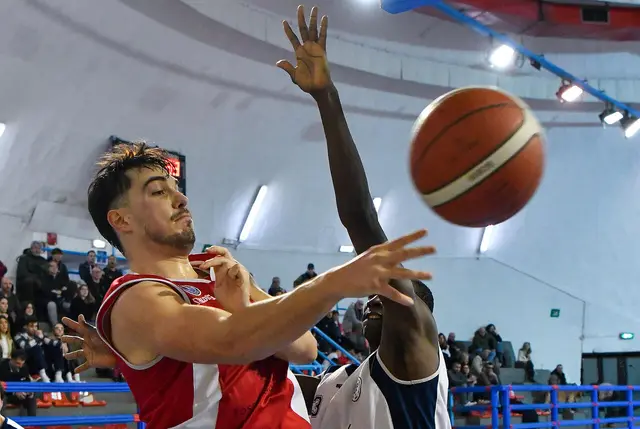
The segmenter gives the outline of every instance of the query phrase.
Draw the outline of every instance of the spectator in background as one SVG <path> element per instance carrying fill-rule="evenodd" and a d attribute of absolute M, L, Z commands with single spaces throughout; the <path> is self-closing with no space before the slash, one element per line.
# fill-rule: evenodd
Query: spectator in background
<path fill-rule="evenodd" d="M 11 352 L 10 359 L 6 359 L 0 362 L 0 380 L 7 382 L 27 382 L 31 381 L 29 374 L 29 370 L 26 364 L 26 353 L 22 350 L 16 349 Z M 17 406 L 23 408 L 28 416 L 36 416 L 37 406 L 36 398 L 34 392 L 19 392 L 17 393 L 10 393 L 6 394 L 6 402 Z"/>
<path fill-rule="evenodd" d="M 350 340 L 357 351 L 364 353 L 366 353 L 365 339 L 363 332 L 363 312 L 364 304 L 362 300 L 357 300 L 349 305 L 343 317 L 342 325 L 344 336 Z"/>
<path fill-rule="evenodd" d="M 8 270 L 5 264 L 1 261 L 0 262 L 0 278 L 4 277 L 7 274 Z"/>
<path fill-rule="evenodd" d="M 490 355 L 490 350 L 486 349 L 480 353 L 475 355 L 471 361 L 470 365 L 471 373 L 479 379 L 482 373 L 485 363 L 487 363 Z"/>
<path fill-rule="evenodd" d="M 22 312 L 17 318 L 16 322 L 14 326 L 16 331 L 14 335 L 20 332 L 26 324 L 28 320 L 36 318 L 34 305 L 31 302 L 26 302 L 24 308 Z"/>
<path fill-rule="evenodd" d="M 268 290 L 268 294 L 272 296 L 278 296 L 283 294 L 286 292 L 281 286 L 279 277 L 272 277 L 272 282 Z"/>
<path fill-rule="evenodd" d="M 447 340 L 443 333 L 439 333 L 438 338 L 439 345 L 445 360 L 446 366 L 449 369 L 453 368 L 452 367 L 452 359 L 450 351 L 450 348 L 447 342 Z"/>
<path fill-rule="evenodd" d="M 44 279 L 42 289 L 36 293 L 36 313 L 40 321 L 46 321 L 52 326 L 58 322 L 58 305 L 61 300 L 62 293 L 62 289 L 65 288 L 69 280 L 59 273 L 59 264 L 52 259 L 48 264 L 48 272 Z"/>
<path fill-rule="evenodd" d="M 517 357 L 517 361 L 514 366 L 517 368 L 523 368 L 525 371 L 525 375 L 526 381 L 531 382 L 535 382 L 535 371 L 533 363 L 531 358 L 532 350 L 529 342 L 525 342 L 519 350 Z"/>
<path fill-rule="evenodd" d="M 485 350 L 489 350 L 490 353 L 488 359 L 483 359 L 485 360 L 494 361 L 496 354 L 495 355 L 496 347 L 496 342 L 493 336 L 489 335 L 483 326 L 476 331 L 472 340 L 472 344 L 469 348 L 469 352 L 473 354 L 478 354 Z"/>
<path fill-rule="evenodd" d="M 302 274 L 295 280 L 294 279 L 293 286 L 294 288 L 317 276 L 317 273 L 315 272 L 315 268 L 313 263 L 309 263 L 307 267 L 307 271 Z"/>
<path fill-rule="evenodd" d="M 337 321 L 335 319 L 333 310 L 326 314 L 316 325 L 317 328 L 331 338 L 334 342 L 339 343 L 340 339 L 340 332 Z M 317 334 L 316 338 L 318 342 L 318 349 L 325 353 L 330 353 L 334 347 L 325 339 Z"/>
<path fill-rule="evenodd" d="M 0 297 L 5 297 L 8 301 L 8 313 L 10 316 L 12 322 L 15 322 L 18 316 L 21 312 L 21 307 L 17 297 L 14 292 L 14 287 L 13 283 L 10 278 L 4 276 L 1 280 L 1 286 Z"/>
<path fill-rule="evenodd" d="M 103 270 L 96 264 L 91 270 L 91 275 L 89 280 L 86 284 L 95 300 L 99 303 L 102 301 L 103 294 L 102 293 L 103 283 L 102 279 L 104 274 Z"/>
<path fill-rule="evenodd" d="M 0 315 L 0 350 L 2 359 L 9 359 L 14 348 L 13 338 L 11 334 L 9 321 L 7 317 Z"/>
<path fill-rule="evenodd" d="M 0 317 L 6 318 L 6 322 L 10 333 L 13 332 L 13 323 L 10 316 L 8 312 L 8 301 L 5 297 L 0 297 Z"/>
<path fill-rule="evenodd" d="M 0 415 L 0 429 L 25 429 L 19 425 L 9 418 L 4 416 L 5 415 Z M 4 410 L 4 404 L 7 398 L 7 395 L 3 387 L 0 384 L 0 410 Z"/>
<path fill-rule="evenodd" d="M 79 274 L 81 279 L 87 284 L 88 284 L 92 276 L 92 269 L 97 266 L 96 259 L 96 251 L 90 250 L 87 254 L 86 261 L 79 265 Z"/>
<path fill-rule="evenodd" d="M 67 266 L 62 261 L 62 259 L 64 254 L 62 250 L 58 248 L 54 248 L 51 252 L 51 256 L 48 261 L 52 261 L 56 263 L 58 267 L 58 275 L 62 284 L 67 284 L 70 280 Z"/>
<path fill-rule="evenodd" d="M 567 381 L 566 376 L 563 371 L 563 365 L 559 364 L 558 364 L 555 369 L 551 372 L 551 375 L 555 375 L 558 379 L 559 380 L 558 385 L 568 385 Z"/>
<path fill-rule="evenodd" d="M 99 306 L 99 304 L 91 293 L 87 285 L 81 284 L 78 288 L 76 297 L 72 300 L 69 315 L 70 318 L 74 320 L 78 320 L 79 315 L 82 314 L 86 320 L 90 321 L 94 320 Z"/>
<path fill-rule="evenodd" d="M 58 352 L 62 356 L 63 356 L 70 351 L 69 347 L 67 343 L 62 342 L 62 337 L 64 334 L 64 327 L 61 323 L 57 323 L 53 328 L 51 339 L 53 344 L 59 347 L 59 349 L 54 357 L 56 360 Z M 64 365 L 63 373 L 67 382 L 80 382 L 80 375 L 73 372 L 78 365 L 78 359 L 73 359 L 67 360 L 63 358 L 63 367 Z"/>
<path fill-rule="evenodd" d="M 46 337 L 42 331 L 38 327 L 38 321 L 34 318 L 27 319 L 23 331 L 16 335 L 14 339 L 15 345 L 26 352 L 26 357 L 30 370 L 35 371 L 41 378 L 43 382 L 51 382 L 47 372 L 49 365 L 46 358 L 48 353 L 51 356 L 55 356 L 55 360 L 51 362 L 55 372 L 55 382 L 65 382 L 62 378 L 62 371 L 64 368 L 64 359 L 61 354 L 59 356 L 48 349 L 55 346 L 50 338 Z"/>
<path fill-rule="evenodd" d="M 448 371 L 448 375 L 449 383 L 450 387 L 463 387 L 467 386 L 467 376 L 462 373 L 462 365 L 458 362 L 454 362 L 451 367 Z"/>
<path fill-rule="evenodd" d="M 22 255 L 18 258 L 17 277 L 17 294 L 20 302 L 35 302 L 36 292 L 41 289 L 43 280 L 48 270 L 48 263 L 42 255 L 42 244 L 37 241 L 33 241 L 30 248 L 24 250 Z"/>
<path fill-rule="evenodd" d="M 115 255 L 108 256 L 107 264 L 103 271 L 103 276 L 101 281 L 102 285 L 101 292 L 101 296 L 104 296 L 115 279 L 123 276 L 123 272 L 117 267 L 117 259 Z"/>
<path fill-rule="evenodd" d="M 496 357 L 498 361 L 504 364 L 503 344 L 501 343 L 503 342 L 502 338 L 499 334 L 494 324 L 488 324 L 485 329 L 486 329 L 487 335 L 493 337 L 495 343 Z"/>

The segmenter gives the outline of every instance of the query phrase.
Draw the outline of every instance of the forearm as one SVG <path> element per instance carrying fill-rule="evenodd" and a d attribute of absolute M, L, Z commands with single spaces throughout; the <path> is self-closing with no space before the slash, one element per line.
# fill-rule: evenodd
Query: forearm
<path fill-rule="evenodd" d="M 331 293 L 331 274 L 325 274 L 317 277 L 289 293 L 254 303 L 247 307 L 225 317 L 220 320 L 219 329 L 203 332 L 198 340 L 203 344 L 213 344 L 220 341 L 221 332 L 225 339 L 221 352 L 227 356 L 209 356 L 209 359 L 216 360 L 222 359 L 231 363 L 247 363 L 266 358 L 285 348 L 302 336 L 324 316 L 342 297 Z M 202 322 L 192 318 L 189 323 L 196 326 L 206 326 L 211 314 L 202 312 L 199 318 Z M 203 355 L 211 353 L 203 349 Z"/>
<path fill-rule="evenodd" d="M 387 238 L 378 221 L 369 188 L 364 168 L 348 126 L 337 91 L 334 86 L 326 90 L 313 95 L 318 105 L 326 138 L 329 162 L 338 212 L 343 225 L 347 228 L 357 252 L 361 253 L 374 245 L 385 242 Z"/>
<path fill-rule="evenodd" d="M 303 335 L 277 353 L 276 356 L 291 363 L 298 364 L 304 364 L 314 361 L 317 355 L 317 342 L 310 331 L 306 331 Z M 254 282 L 253 278 L 251 278 L 251 284 L 250 297 L 253 302 L 261 302 L 272 298 L 268 293 L 263 290 Z"/>

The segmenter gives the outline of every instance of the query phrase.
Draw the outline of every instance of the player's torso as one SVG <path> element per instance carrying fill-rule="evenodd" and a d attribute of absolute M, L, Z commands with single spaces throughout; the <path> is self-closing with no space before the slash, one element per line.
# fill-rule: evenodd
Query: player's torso
<path fill-rule="evenodd" d="M 397 384 L 402 382 L 384 379 L 376 374 L 380 369 L 375 352 L 349 375 L 344 372 L 323 379 L 318 388 L 311 412 L 311 421 L 313 429 L 347 428 L 356 429 L 450 429 L 451 425 L 447 411 L 448 383 L 444 361 L 441 355 L 441 365 L 436 375 L 419 382 Z"/>
<path fill-rule="evenodd" d="M 247 365 L 217 365 L 193 364 L 162 357 L 143 367 L 130 366 L 119 356 L 120 367 L 139 406 L 141 418 L 148 423 L 148 428 L 169 428 L 264 429 L 270 428 L 293 429 L 304 429 L 309 428 L 304 400 L 299 387 L 286 362 L 273 357 Z M 200 305 L 221 308 L 214 295 L 215 281 L 206 279 L 186 281 L 159 279 L 169 285 L 192 305 Z M 128 281 L 140 281 L 138 276 L 128 275 L 113 284 L 110 293 Z M 193 331 L 184 335 L 198 335 L 199 327 L 195 326 Z M 280 427 L 273 424 L 278 421 L 284 421 Z"/>

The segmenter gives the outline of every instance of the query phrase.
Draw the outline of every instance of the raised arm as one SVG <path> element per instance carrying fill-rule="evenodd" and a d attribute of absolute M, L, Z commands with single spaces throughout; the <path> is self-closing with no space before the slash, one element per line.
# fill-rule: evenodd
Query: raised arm
<path fill-rule="evenodd" d="M 409 305 L 413 302 L 388 285 L 388 278 L 426 278 L 428 273 L 410 270 L 397 266 L 403 261 L 428 254 L 430 249 L 422 247 L 407 249 L 407 245 L 423 237 L 426 231 L 420 231 L 376 247 L 347 263 L 316 277 L 289 293 L 254 303 L 230 313 L 212 307 L 188 305 L 174 292 L 166 286 L 150 282 L 142 282 L 123 292 L 114 305 L 110 319 L 113 345 L 133 364 L 144 364 L 159 355 L 187 362 L 244 364 L 266 358 L 283 349 L 306 332 L 342 298 L 362 296 L 373 293 L 383 295 Z M 216 289 L 236 286 L 225 282 L 225 276 L 216 277 Z"/>
<path fill-rule="evenodd" d="M 322 18 L 319 33 L 317 29 L 317 9 L 313 7 L 308 27 L 301 6 L 298 11 L 298 22 L 302 39 L 302 44 L 285 21 L 285 31 L 295 50 L 298 63 L 296 67 L 285 61 L 278 62 L 278 66 L 288 72 L 294 82 L 304 91 L 312 95 L 318 105 L 327 142 L 329 163 L 339 217 L 346 228 L 356 251 L 361 253 L 374 246 L 386 241 L 386 236 L 379 222 L 372 200 L 363 164 L 351 135 L 337 91 L 331 80 L 326 55 L 327 17 Z M 379 352 L 382 359 L 397 378 L 414 380 L 429 376 L 437 370 L 439 361 L 436 324 L 430 311 L 423 304 L 406 309 L 384 299 L 384 318 L 382 337 Z M 393 280 L 390 285 L 405 294 L 415 297 L 414 286 L 410 280 Z"/>

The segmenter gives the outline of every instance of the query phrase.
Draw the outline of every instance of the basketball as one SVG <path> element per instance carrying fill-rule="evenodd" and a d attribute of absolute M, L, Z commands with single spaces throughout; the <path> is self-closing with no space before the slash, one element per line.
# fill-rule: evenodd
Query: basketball
<path fill-rule="evenodd" d="M 427 204 L 442 218 L 457 225 L 471 227 L 482 227 L 503 222 L 518 213 L 534 195 L 542 177 L 544 166 L 543 132 L 540 124 L 524 101 L 499 89 L 487 87 L 465 87 L 450 92 L 433 101 L 419 116 L 413 127 L 410 157 L 410 169 L 413 182 Z"/>

